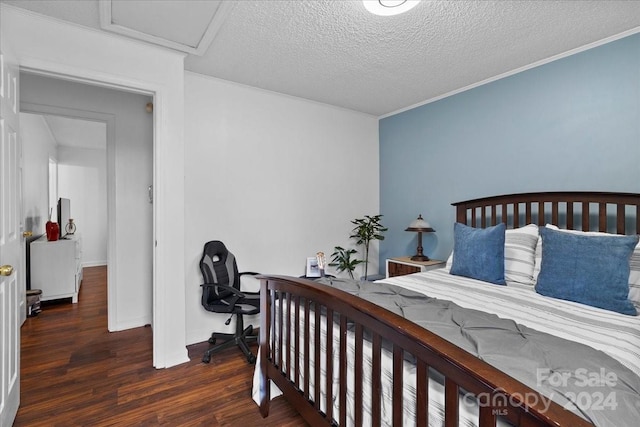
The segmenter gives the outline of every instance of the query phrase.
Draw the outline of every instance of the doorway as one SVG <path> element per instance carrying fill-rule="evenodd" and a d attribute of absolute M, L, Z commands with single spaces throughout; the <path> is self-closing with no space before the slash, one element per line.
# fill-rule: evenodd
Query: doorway
<path fill-rule="evenodd" d="M 80 119 L 103 124 L 106 131 L 106 148 L 105 185 L 101 187 L 102 195 L 87 194 L 87 189 L 79 191 L 77 183 L 75 191 L 85 192 L 85 196 L 76 197 L 98 198 L 103 197 L 106 201 L 106 210 L 86 214 L 85 222 L 78 221 L 78 231 L 94 222 L 102 222 L 106 229 L 106 261 L 108 268 L 108 328 L 111 332 L 152 324 L 153 316 L 153 208 L 149 200 L 148 189 L 153 180 L 153 115 L 146 111 L 146 105 L 152 101 L 152 96 L 77 82 L 51 76 L 22 72 L 20 78 L 21 112 L 44 115 L 51 118 L 51 122 Z M 80 163 L 88 158 L 86 149 L 67 147 L 59 150 L 59 171 L 66 170 L 63 174 L 59 174 L 59 194 L 62 189 L 61 180 L 73 181 L 86 165 L 74 164 L 64 165 L 60 161 L 61 156 L 73 163 Z M 76 200 L 73 205 L 81 206 L 83 202 Z"/>

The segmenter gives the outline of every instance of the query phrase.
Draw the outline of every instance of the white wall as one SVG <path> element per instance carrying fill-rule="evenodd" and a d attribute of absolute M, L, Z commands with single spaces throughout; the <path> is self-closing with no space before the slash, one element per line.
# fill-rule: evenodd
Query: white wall
<path fill-rule="evenodd" d="M 379 212 L 378 121 L 375 117 L 190 73 L 185 73 L 185 243 L 187 343 L 205 341 L 212 331 L 233 331 L 233 323 L 225 328 L 223 323 L 228 316 L 209 313 L 200 306 L 201 280 L 198 264 L 204 243 L 210 240 L 222 240 L 236 256 L 240 270 L 299 276 L 304 274 L 306 257 L 323 250 L 328 256 L 336 245 L 348 246 L 352 219 Z M 370 272 L 377 271 L 377 253 L 372 253 Z"/>
<path fill-rule="evenodd" d="M 107 189 L 106 150 L 59 146 L 58 151 L 58 185 L 59 197 L 69 198 L 71 202 L 71 218 L 73 218 L 77 228 L 76 233 L 80 235 L 82 240 L 82 263 L 83 267 L 102 265 L 107 265 Z"/>
<path fill-rule="evenodd" d="M 49 216 L 49 157 L 56 159 L 56 143 L 43 117 L 38 115 L 20 113 L 20 127 L 23 150 L 23 205 L 25 220 L 25 230 L 34 232 L 34 236 L 45 233 L 45 226 Z M 57 207 L 53 206 L 54 212 Z"/>

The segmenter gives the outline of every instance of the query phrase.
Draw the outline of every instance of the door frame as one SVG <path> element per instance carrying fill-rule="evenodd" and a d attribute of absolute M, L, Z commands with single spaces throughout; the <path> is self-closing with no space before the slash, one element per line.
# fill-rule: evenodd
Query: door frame
<path fill-rule="evenodd" d="M 153 238 L 153 297 L 153 366 L 157 368 L 169 367 L 189 360 L 184 346 L 184 358 L 179 361 L 180 355 L 166 354 L 165 330 L 168 326 L 171 315 L 170 307 L 165 303 L 162 288 L 165 284 L 159 279 L 167 274 L 162 269 L 169 268 L 170 263 L 158 263 L 158 235 L 160 230 L 157 226 L 158 218 L 163 216 L 158 207 L 162 203 L 163 185 L 162 180 L 158 181 L 157 177 L 162 176 L 158 160 L 163 157 L 158 154 L 159 140 L 158 136 L 166 133 L 161 122 L 157 117 L 163 116 L 163 88 L 152 84 L 141 84 L 141 82 L 134 82 L 120 76 L 115 77 L 102 75 L 98 78 L 92 70 L 80 69 L 70 70 L 67 66 L 61 67 L 57 64 L 50 64 L 28 59 L 20 62 L 20 72 L 29 73 L 117 90 L 125 91 L 153 97 L 154 106 L 153 133 Z M 115 200 L 115 186 L 108 178 L 108 196 L 108 247 L 107 251 L 108 273 L 109 277 L 116 277 L 115 272 L 117 268 L 115 253 L 116 248 L 115 235 L 115 215 L 112 214 L 113 206 L 111 202 Z M 108 114 L 94 113 L 93 118 L 107 123 L 107 175 L 115 174 L 115 149 L 108 150 L 115 137 L 115 119 Z M 117 297 L 117 286 L 109 279 L 110 285 L 108 289 L 108 327 L 110 331 L 116 330 L 117 319 L 115 313 Z M 61 107 L 41 106 L 40 112 L 53 111 L 57 108 L 65 109 Z M 38 109 L 37 104 L 24 104 L 34 109 Z M 87 117 L 91 118 L 91 112 L 87 112 Z M 75 110 L 78 115 L 81 110 Z M 67 109 L 70 113 L 73 109 Z"/>
<path fill-rule="evenodd" d="M 107 123 L 107 177 L 108 234 L 107 251 L 108 296 L 108 330 L 112 332 L 117 330 L 117 284 L 113 281 L 116 277 L 117 265 L 115 253 L 117 246 L 115 230 L 116 215 L 114 214 L 115 192 L 115 180 L 110 178 L 115 177 L 115 116 L 103 113 L 84 112 L 67 108 L 25 103 L 24 112 L 50 113 L 59 112 L 66 113 L 79 118 L 86 118 L 101 121 Z M 55 66 L 42 64 L 31 64 L 28 60 L 20 63 L 20 72 L 28 73 L 111 89 L 125 91 L 154 97 L 153 142 L 153 200 L 158 202 L 160 183 L 156 184 L 156 179 L 158 172 L 156 151 L 158 142 L 156 137 L 162 132 L 161 126 L 155 118 L 161 114 L 161 90 L 152 86 L 147 88 L 135 87 L 134 83 L 120 77 L 114 79 L 100 76 L 100 80 L 88 76 L 95 74 L 87 70 L 74 70 L 72 75 L 70 70 L 66 68 L 62 70 Z M 153 315 L 153 365 L 158 368 L 168 366 L 161 363 L 162 356 L 158 344 L 163 342 L 161 321 L 164 304 L 158 304 L 157 295 L 160 295 L 156 279 L 161 276 L 157 271 L 158 267 L 156 250 L 156 222 L 158 215 L 157 207 L 158 203 L 153 203 L 153 228 L 154 246 L 152 250 L 153 254 L 153 272 L 152 276 L 153 284 Z"/>

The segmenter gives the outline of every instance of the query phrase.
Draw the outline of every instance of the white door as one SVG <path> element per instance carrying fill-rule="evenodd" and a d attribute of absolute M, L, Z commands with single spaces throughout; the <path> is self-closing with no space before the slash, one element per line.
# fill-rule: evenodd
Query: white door
<path fill-rule="evenodd" d="M 6 37 L 0 35 L 0 108 L 0 267 L 0 366 L 0 426 L 9 426 L 13 424 L 19 406 L 20 384 L 20 337 L 21 315 L 20 305 L 24 298 L 24 273 L 23 268 L 24 256 L 20 223 L 22 202 L 21 197 L 21 181 L 20 177 L 21 149 L 20 141 L 18 137 L 19 123 L 18 81 L 19 77 L 18 65 L 5 43 Z"/>

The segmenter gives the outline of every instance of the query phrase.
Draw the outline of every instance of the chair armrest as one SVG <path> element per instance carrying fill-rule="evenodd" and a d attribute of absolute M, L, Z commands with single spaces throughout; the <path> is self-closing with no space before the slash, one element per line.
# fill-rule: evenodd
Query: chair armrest
<path fill-rule="evenodd" d="M 251 275 L 255 276 L 260 274 L 261 273 L 253 272 L 240 272 L 239 274 L 240 276 L 245 275 Z"/>
<path fill-rule="evenodd" d="M 244 298 L 246 297 L 244 293 L 233 287 L 227 285 L 223 285 L 214 283 L 206 283 L 199 286 L 204 287 L 217 287 L 227 291 L 231 292 L 240 298 Z"/>

